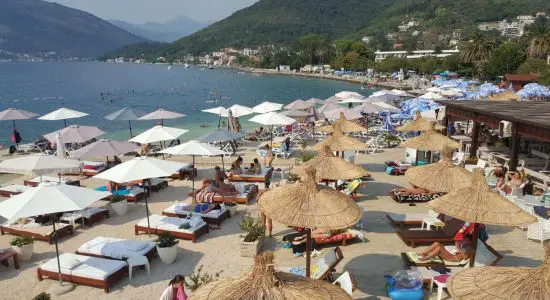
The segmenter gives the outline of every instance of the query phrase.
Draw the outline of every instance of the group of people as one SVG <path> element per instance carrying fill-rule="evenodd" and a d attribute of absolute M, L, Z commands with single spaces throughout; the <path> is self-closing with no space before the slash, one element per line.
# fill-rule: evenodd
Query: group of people
<path fill-rule="evenodd" d="M 230 174 L 237 175 L 247 174 L 252 175 L 258 175 L 262 173 L 262 167 L 257 157 L 254 159 L 253 163 L 251 163 L 249 167 L 244 170 L 242 166 L 243 162 L 243 158 L 239 156 L 231 165 L 231 167 L 229 171 Z M 269 161 L 269 167 L 273 159 L 273 155 L 271 152 L 271 161 Z M 227 177 L 227 175 L 223 171 L 223 176 Z M 216 168 L 220 169 L 219 168 L 218 165 Z"/>
<path fill-rule="evenodd" d="M 515 172 L 509 172 L 506 167 L 498 167 L 494 169 L 492 173 L 497 179 L 496 187 L 498 191 L 507 195 L 512 194 L 513 190 L 522 188 L 522 194 L 532 194 L 532 185 L 526 178 L 526 176 L 523 170 Z"/>

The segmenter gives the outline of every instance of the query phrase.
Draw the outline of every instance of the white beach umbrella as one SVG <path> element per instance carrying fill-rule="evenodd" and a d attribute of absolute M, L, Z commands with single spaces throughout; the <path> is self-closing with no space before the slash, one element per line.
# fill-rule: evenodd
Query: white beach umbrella
<path fill-rule="evenodd" d="M 308 107 L 314 106 L 314 104 L 308 103 L 305 101 L 301 99 L 298 99 L 284 106 L 284 109 L 288 110 L 295 109 L 302 110 L 306 110 L 310 108 Z"/>
<path fill-rule="evenodd" d="M 433 92 L 429 92 L 427 93 L 422 95 L 417 98 L 423 99 L 434 100 L 443 100 L 446 98 L 438 94 Z"/>
<path fill-rule="evenodd" d="M 161 125 L 156 125 L 150 129 L 140 134 L 128 141 L 143 144 L 148 144 L 150 143 L 176 139 L 182 135 L 188 132 L 188 130 L 184 129 L 163 126 Z"/>
<path fill-rule="evenodd" d="M 210 113 L 218 115 L 227 115 L 227 109 L 221 106 L 219 107 L 207 109 L 201 110 L 204 112 Z"/>
<path fill-rule="evenodd" d="M 11 173 L 27 175 L 35 175 L 40 176 L 48 174 L 56 174 L 68 172 L 79 172 L 83 165 L 83 163 L 75 160 L 64 159 L 53 156 L 41 154 L 32 155 L 10 159 L 0 162 L 0 173 Z"/>
<path fill-rule="evenodd" d="M 394 89 L 389 92 L 391 93 L 398 96 L 403 97 L 413 97 L 415 96 L 405 91 L 397 89 Z"/>
<path fill-rule="evenodd" d="M 8 108 L 0 113 L 0 120 L 7 121 L 12 121 L 14 134 L 16 129 L 15 125 L 15 121 L 18 120 L 24 120 L 33 118 L 33 117 L 37 116 L 37 114 L 30 112 L 13 108 Z M 17 140 L 16 143 L 17 145 Z"/>
<path fill-rule="evenodd" d="M 340 104 L 346 104 L 361 103 L 365 103 L 368 101 L 364 100 L 366 99 L 360 98 L 348 97 L 350 98 L 345 98 L 345 99 L 337 103 Z"/>
<path fill-rule="evenodd" d="M 63 142 L 68 143 L 83 143 L 106 133 L 94 126 L 89 126 L 71 125 L 67 127 L 45 135 L 43 136 L 51 142 L 55 144 L 57 133 L 59 133 Z"/>
<path fill-rule="evenodd" d="M 374 102 L 373 104 L 381 107 L 385 110 L 383 111 L 388 111 L 394 113 L 402 112 L 401 111 L 400 109 L 385 102 Z"/>
<path fill-rule="evenodd" d="M 371 103 L 365 103 L 352 109 L 353 110 L 357 112 L 362 112 L 368 114 L 372 114 L 379 113 L 387 110 L 384 109 L 384 108 L 378 105 Z"/>
<path fill-rule="evenodd" d="M 318 110 L 320 113 L 324 113 L 328 111 L 337 109 L 341 109 L 342 107 L 334 103 L 326 101 L 328 102 L 326 103 L 319 108 Z"/>
<path fill-rule="evenodd" d="M 464 94 L 461 90 L 454 88 L 449 88 L 451 89 L 442 90 L 440 94 L 444 96 L 453 97 L 460 97 L 464 95 Z"/>
<path fill-rule="evenodd" d="M 310 104 L 317 105 L 321 105 L 325 104 L 325 101 L 321 99 L 315 98 L 311 98 L 305 101 L 305 102 Z"/>
<path fill-rule="evenodd" d="M 384 102 L 388 101 L 392 101 L 401 97 L 394 94 L 393 94 L 389 91 L 383 91 L 385 92 L 379 91 L 374 93 L 365 100 L 370 101 L 380 101 Z M 373 98 L 377 99 L 375 100 L 369 100 Z"/>
<path fill-rule="evenodd" d="M 95 142 L 77 150 L 71 153 L 71 157 L 79 158 L 92 157 L 104 157 L 120 155 L 132 152 L 139 148 L 136 144 L 124 141 L 118 141 L 102 139 Z"/>
<path fill-rule="evenodd" d="M 218 129 L 218 130 L 210 132 L 198 138 L 197 137 L 197 141 L 204 143 L 207 143 L 222 142 L 234 140 L 244 137 L 244 133 L 239 132 L 235 132 L 222 129 Z"/>
<path fill-rule="evenodd" d="M 261 124 L 270 126 L 271 139 L 271 143 L 272 145 L 273 137 L 273 133 L 272 126 L 283 125 L 291 125 L 297 122 L 296 120 L 276 112 L 270 112 L 264 114 L 258 115 L 250 119 L 249 121 Z"/>
<path fill-rule="evenodd" d="M 267 101 L 253 107 L 253 112 L 261 114 L 280 110 L 283 106 L 283 104 L 268 102 L 270 101 Z"/>
<path fill-rule="evenodd" d="M 165 154 L 176 155 L 181 155 L 192 156 L 192 161 L 193 167 L 195 164 L 195 156 L 222 156 L 222 165 L 223 163 L 223 155 L 231 154 L 205 143 L 200 142 L 195 140 L 192 140 L 187 142 L 161 151 L 161 153 Z M 192 177 L 192 191 L 195 192 L 194 184 L 195 180 L 193 175 Z"/>
<path fill-rule="evenodd" d="M 223 117 L 228 117 L 229 113 L 230 110 L 231 112 L 233 117 L 235 117 L 235 118 L 244 116 L 249 115 L 254 113 L 252 108 L 245 106 L 236 104 L 228 108 L 227 107 L 227 112 L 221 115 Z"/>
<path fill-rule="evenodd" d="M 59 260 L 59 254 L 57 237 L 55 223 L 55 214 L 66 212 L 83 210 L 93 203 L 99 200 L 110 196 L 111 192 L 103 192 L 81 187 L 55 183 L 42 184 L 23 193 L 14 196 L 0 203 L 0 215 L 9 220 L 15 220 L 19 218 L 29 217 L 43 215 L 51 215 L 52 219 L 53 232 L 59 274 L 61 274 L 61 268 Z M 61 283 L 61 276 L 59 276 L 60 281 Z"/>
<path fill-rule="evenodd" d="M 325 105 L 329 103 L 337 103 L 343 99 L 335 96 L 332 96 L 330 97 L 326 99 L 325 98 L 324 105 Z"/>
<path fill-rule="evenodd" d="M 426 91 L 429 92 L 436 93 L 440 93 L 444 90 L 442 88 L 436 87 L 429 87 L 431 88 L 427 88 Z"/>
<path fill-rule="evenodd" d="M 184 163 L 162 160 L 146 157 L 137 157 L 98 174 L 94 178 L 102 179 L 118 183 L 122 183 L 140 180 L 144 180 L 144 186 L 146 180 L 158 177 L 168 177 L 175 173 L 183 167 Z M 145 193 L 146 211 L 148 224 L 148 228 L 150 228 L 149 216 L 148 199 L 147 193 Z"/>
<path fill-rule="evenodd" d="M 341 108 L 343 109 L 337 110 L 333 110 L 323 113 L 325 114 L 326 118 L 336 120 L 340 119 L 340 113 L 344 113 L 344 117 L 348 120 L 353 120 L 358 119 L 363 117 L 359 112 L 349 109 Z"/>
<path fill-rule="evenodd" d="M 61 108 L 57 110 L 42 116 L 37 119 L 44 120 L 64 120 L 64 124 L 65 128 L 67 126 L 66 121 L 68 119 L 80 118 L 89 115 L 89 114 L 66 108 Z"/>
<path fill-rule="evenodd" d="M 129 127 L 130 135 L 131 139 L 133 137 L 131 123 L 132 120 L 138 120 L 141 113 L 135 111 L 135 110 L 126 107 L 121 109 L 106 116 L 103 118 L 113 121 L 128 121 Z"/>
<path fill-rule="evenodd" d="M 335 96 L 336 97 L 343 99 L 355 97 L 353 98 L 362 98 L 364 97 L 360 94 L 356 92 L 346 91 L 341 91 L 343 92 L 336 93 Z"/>
<path fill-rule="evenodd" d="M 64 158 L 66 158 L 66 151 L 64 142 L 62 140 L 61 135 L 58 131 L 56 134 L 56 148 L 57 148 L 56 152 L 56 156 L 63 159 Z"/>
<path fill-rule="evenodd" d="M 155 111 L 150 113 L 143 116 L 138 119 L 141 120 L 157 120 L 174 119 L 183 117 L 186 115 L 179 113 L 170 111 L 162 109 L 158 109 Z"/>

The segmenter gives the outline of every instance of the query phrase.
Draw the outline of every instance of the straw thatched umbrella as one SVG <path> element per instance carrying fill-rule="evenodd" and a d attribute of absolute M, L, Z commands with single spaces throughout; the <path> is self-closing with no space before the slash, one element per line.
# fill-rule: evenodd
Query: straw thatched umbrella
<path fill-rule="evenodd" d="M 423 166 L 414 167 L 407 170 L 405 176 L 412 185 L 432 191 L 448 193 L 449 192 L 465 188 L 471 185 L 472 181 L 472 173 L 461 167 L 453 165 L 452 158 L 453 148 L 445 147 L 442 151 L 443 159 L 436 163 Z"/>
<path fill-rule="evenodd" d="M 342 132 L 364 132 L 368 130 L 364 127 L 359 125 L 354 122 L 350 121 L 347 120 L 344 115 L 344 112 L 340 112 L 340 117 L 337 123 L 338 123 Z M 320 131 L 328 133 L 331 133 L 335 131 L 333 124 L 328 126 L 324 126 L 320 128 Z"/>
<path fill-rule="evenodd" d="M 231 300 L 235 299 L 246 300 L 277 300 L 300 299 L 318 299 L 322 300 L 341 299 L 352 299 L 342 288 L 324 281 L 312 279 L 302 276 L 281 272 L 275 271 L 273 253 L 267 252 L 257 256 L 255 259 L 255 264 L 250 273 L 216 281 L 199 288 L 190 296 L 190 300 L 206 300 L 210 299 L 223 300 Z"/>
<path fill-rule="evenodd" d="M 316 151 L 322 151 L 327 145 L 333 151 L 353 151 L 363 149 L 366 147 L 366 144 L 356 139 L 344 135 L 338 122 L 333 125 L 334 130 L 333 134 L 314 146 L 313 149 Z"/>
<path fill-rule="evenodd" d="M 430 201 L 428 204 L 434 211 L 467 222 L 471 222 L 476 224 L 473 234 L 473 239 L 472 244 L 476 248 L 479 229 L 479 224 L 497 225 L 504 226 L 516 226 L 525 225 L 537 222 L 537 218 L 528 213 L 512 202 L 500 195 L 489 187 L 486 182 L 484 173 L 482 169 L 476 168 L 473 173 L 472 183 L 469 187 L 451 192 L 440 198 Z M 470 264 L 473 268 L 475 254 L 470 259 Z"/>
<path fill-rule="evenodd" d="M 545 248 L 545 260 L 539 267 L 535 268 L 505 267 L 488 267 L 467 269 L 456 274 L 447 283 L 447 287 L 454 299 L 482 300 L 486 299 L 519 300 L 527 299 L 536 300 L 545 300 L 550 299 L 550 243 L 547 242 Z"/>
<path fill-rule="evenodd" d="M 426 131 L 428 131 L 432 129 L 432 124 L 433 122 L 423 118 L 420 112 L 421 111 L 417 111 L 415 120 L 411 122 L 405 124 L 396 128 L 397 131 L 403 132 Z M 445 129 L 445 127 L 441 125 L 436 124 L 433 128 L 438 131 L 441 130 Z"/>
<path fill-rule="evenodd" d="M 424 151 L 440 151 L 446 147 L 449 147 L 455 149 L 459 148 L 460 145 L 458 143 L 435 131 L 435 123 L 430 123 L 430 129 L 421 135 L 411 139 L 401 144 L 404 147 L 411 148 Z"/>
<path fill-rule="evenodd" d="M 519 101 L 521 98 L 521 96 L 509 90 L 507 90 L 503 92 L 495 95 L 491 95 L 487 98 L 491 101 Z"/>
<path fill-rule="evenodd" d="M 321 179 L 329 180 L 350 179 L 358 178 L 369 175 L 368 174 L 367 170 L 361 166 L 349 162 L 334 155 L 328 146 L 327 145 L 320 153 L 320 155 L 300 166 L 296 169 L 296 173 L 303 176 L 306 172 L 305 170 L 309 167 L 313 167 L 316 171 L 316 176 Z"/>
<path fill-rule="evenodd" d="M 348 196 L 340 192 L 330 188 L 316 184 L 316 172 L 314 168 L 309 167 L 305 169 L 305 176 L 303 176 L 303 182 L 285 185 L 265 192 L 259 197 L 258 202 L 261 211 L 268 217 L 276 221 L 289 226 L 306 228 L 306 274 L 309 278 L 310 272 L 311 228 L 338 229 L 346 228 L 355 225 L 360 219 L 362 215 L 362 209 Z"/>

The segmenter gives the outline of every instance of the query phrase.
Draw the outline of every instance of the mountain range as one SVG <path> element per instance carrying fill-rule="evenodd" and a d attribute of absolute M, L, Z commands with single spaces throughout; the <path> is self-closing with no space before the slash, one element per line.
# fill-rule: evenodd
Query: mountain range
<path fill-rule="evenodd" d="M 0 0 L 0 50 L 17 53 L 35 54 L 39 53 L 54 52 L 59 56 L 65 56 L 94 57 L 129 44 L 146 41 L 145 39 L 120 28 L 91 14 L 54 3 L 38 0 Z"/>
<path fill-rule="evenodd" d="M 185 16 L 180 16 L 165 23 L 149 22 L 142 24 L 134 24 L 119 20 L 110 20 L 111 23 L 129 32 L 152 41 L 163 42 L 173 42 L 179 39 L 204 28 L 213 23 L 214 22 L 203 22 L 197 21 Z"/>
<path fill-rule="evenodd" d="M 290 45 L 300 36 L 313 33 L 325 34 L 331 39 L 346 37 L 360 38 L 364 35 L 372 35 L 397 31 L 397 26 L 412 19 L 419 20 L 421 30 L 440 30 L 459 29 L 474 26 L 477 22 L 510 19 L 522 14 L 534 15 L 537 11 L 550 11 L 550 1 L 546 0 L 380 0 L 262 0 L 233 14 L 229 17 L 177 41 L 164 50 L 165 55 L 176 56 L 188 53 L 199 54 L 227 47 L 243 48 L 272 44 Z"/>

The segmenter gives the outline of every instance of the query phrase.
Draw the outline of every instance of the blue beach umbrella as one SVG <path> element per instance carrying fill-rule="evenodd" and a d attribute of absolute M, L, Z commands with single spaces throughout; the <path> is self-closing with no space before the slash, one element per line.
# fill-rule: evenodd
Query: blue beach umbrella
<path fill-rule="evenodd" d="M 384 127 L 385 130 L 389 132 L 390 132 L 394 130 L 394 128 L 393 124 L 391 120 L 391 116 L 390 113 L 388 113 L 385 118 Z"/>

